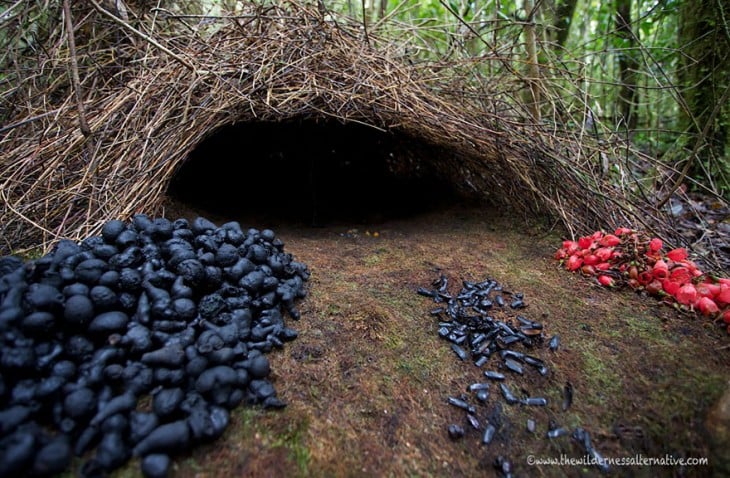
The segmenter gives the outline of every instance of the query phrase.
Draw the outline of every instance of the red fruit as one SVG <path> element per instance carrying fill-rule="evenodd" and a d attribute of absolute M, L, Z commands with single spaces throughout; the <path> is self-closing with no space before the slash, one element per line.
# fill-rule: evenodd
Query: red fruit
<path fill-rule="evenodd" d="M 567 240 L 563 242 L 563 247 L 568 255 L 571 255 L 579 249 L 578 243 L 574 241 Z"/>
<path fill-rule="evenodd" d="M 574 271 L 581 267 L 583 260 L 582 258 L 575 255 L 571 255 L 566 262 L 566 268 L 571 271 Z"/>
<path fill-rule="evenodd" d="M 599 275 L 598 277 L 598 281 L 601 285 L 606 286 L 613 286 L 614 284 L 614 279 L 611 277 L 607 275 Z"/>
<path fill-rule="evenodd" d="M 638 279 L 639 271 L 638 273 L 638 268 L 634 265 L 633 265 L 629 267 L 629 271 L 628 273 L 630 278 L 633 279 Z"/>
<path fill-rule="evenodd" d="M 690 281 L 691 277 L 690 271 L 685 267 L 679 266 L 681 267 L 676 267 L 672 269 L 669 276 L 670 280 L 677 283 L 681 285 Z"/>
<path fill-rule="evenodd" d="M 724 284 L 730 285 L 730 278 L 721 278 L 717 279 L 719 283 Z"/>
<path fill-rule="evenodd" d="M 607 247 L 603 247 L 598 249 L 593 253 L 601 260 L 599 261 L 603 262 L 608 261 L 612 256 L 613 255 L 613 251 L 611 248 Z"/>
<path fill-rule="evenodd" d="M 716 302 L 722 304 L 730 304 L 730 284 L 720 282 L 720 291 L 715 297 Z"/>
<path fill-rule="evenodd" d="M 616 229 L 614 233 L 616 236 L 620 236 L 626 234 L 628 234 L 632 232 L 631 229 L 624 227 L 620 227 Z"/>
<path fill-rule="evenodd" d="M 645 286 L 645 290 L 651 295 L 655 295 L 659 294 L 659 292 L 663 290 L 662 287 L 662 283 L 658 280 L 655 279 Z"/>
<path fill-rule="evenodd" d="M 578 240 L 578 244 L 581 249 L 586 249 L 590 248 L 594 241 L 589 237 L 587 237 L 583 236 L 585 237 L 580 237 Z"/>
<path fill-rule="evenodd" d="M 668 294 L 675 297 L 680 288 L 681 284 L 680 284 L 669 279 L 664 279 L 662 282 L 662 286 L 664 291 Z"/>
<path fill-rule="evenodd" d="M 593 276 L 596 272 L 594 266 L 592 265 L 586 265 L 584 264 L 581 268 L 581 272 L 585 275 Z"/>
<path fill-rule="evenodd" d="M 714 300 L 717 291 L 719 293 L 719 287 L 713 284 L 707 283 L 700 283 L 695 286 L 700 297 L 708 297 Z"/>
<path fill-rule="evenodd" d="M 699 270 L 697 266 L 694 262 L 687 260 L 683 260 L 678 263 L 686 267 L 690 273 L 692 277 L 696 277 L 700 276 L 704 273 L 703 272 Z"/>
<path fill-rule="evenodd" d="M 660 250 L 663 246 L 663 242 L 661 240 L 657 238 L 653 238 L 650 242 L 649 244 L 649 248 L 651 252 L 656 252 Z"/>
<path fill-rule="evenodd" d="M 608 235 L 603 236 L 599 242 L 600 245 L 606 247 L 612 247 L 616 246 L 620 243 L 620 239 L 616 236 L 611 234 L 606 234 Z"/>
<path fill-rule="evenodd" d="M 713 300 L 708 297 L 700 297 L 696 304 L 695 304 L 702 314 L 706 316 L 714 315 L 718 313 L 719 309 L 717 305 Z"/>
<path fill-rule="evenodd" d="M 684 248 L 677 248 L 672 250 L 667 253 L 667 258 L 671 259 L 673 261 L 677 262 L 685 260 L 688 256 L 687 250 Z"/>
<path fill-rule="evenodd" d="M 730 332 L 730 309 L 729 309 L 722 313 L 723 322 L 724 321 L 727 325 L 728 323 L 728 332 Z"/>
<path fill-rule="evenodd" d="M 708 297 L 712 298 L 717 302 L 716 298 L 721 292 L 721 286 L 722 285 L 709 282 L 706 282 L 702 285 L 707 288 L 709 292 Z"/>
<path fill-rule="evenodd" d="M 646 285 L 653 281 L 653 276 L 651 272 L 647 271 L 643 271 L 641 272 L 640 272 L 637 279 L 640 284 L 645 286 Z"/>
<path fill-rule="evenodd" d="M 567 256 L 567 252 L 565 249 L 561 248 L 562 249 L 558 249 L 555 254 L 554 257 L 556 260 L 562 260 L 566 258 Z"/>
<path fill-rule="evenodd" d="M 591 239 L 600 240 L 603 235 L 603 232 L 601 231 L 596 231 L 589 237 L 593 238 Z"/>
<path fill-rule="evenodd" d="M 654 265 L 652 269 L 653 278 L 661 280 L 665 279 L 669 275 L 668 268 L 666 262 L 660 259 Z"/>
<path fill-rule="evenodd" d="M 594 265 L 600 262 L 599 258 L 595 255 L 591 254 L 584 257 L 584 264 L 589 265 Z"/>
<path fill-rule="evenodd" d="M 675 297 L 679 303 L 685 305 L 689 305 L 695 303 L 697 300 L 698 295 L 695 287 L 690 282 L 681 286 L 678 291 Z"/>
<path fill-rule="evenodd" d="M 632 279 L 634 278 L 627 280 L 627 284 L 633 289 L 636 289 L 640 287 L 641 287 L 641 285 L 637 279 Z"/>
<path fill-rule="evenodd" d="M 610 269 L 611 266 L 610 263 L 606 262 L 602 262 L 595 265 L 595 269 L 598 270 L 604 271 Z"/>

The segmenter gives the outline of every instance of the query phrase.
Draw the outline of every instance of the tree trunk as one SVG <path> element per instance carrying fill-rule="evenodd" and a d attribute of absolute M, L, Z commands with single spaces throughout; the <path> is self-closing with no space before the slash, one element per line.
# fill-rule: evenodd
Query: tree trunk
<path fill-rule="evenodd" d="M 558 0 L 555 4 L 553 25 L 556 33 L 555 43 L 558 50 L 562 50 L 565 46 L 569 33 L 572 20 L 577 4 L 577 0 Z"/>
<path fill-rule="evenodd" d="M 730 197 L 730 103 L 726 99 L 725 91 L 730 87 L 730 24 L 730 7 L 718 0 L 695 0 L 681 3 L 680 16 L 679 43 L 682 53 L 679 64 L 678 78 L 689 112 L 681 111 L 682 130 L 689 133 L 688 149 L 692 150 L 697 140 L 703 144 L 696 157 L 688 158 L 692 163 L 688 173 L 694 178 L 705 184 L 709 183 L 719 190 L 723 190 L 726 197 Z"/>
<path fill-rule="evenodd" d="M 636 129 L 637 123 L 637 104 L 638 100 L 637 79 L 637 72 L 639 68 L 636 49 L 637 43 L 631 24 L 631 0 L 616 0 L 616 12 L 615 21 L 616 33 L 620 40 L 618 51 L 620 83 L 621 82 L 618 100 L 619 104 L 617 109 L 620 117 L 629 131 Z"/>

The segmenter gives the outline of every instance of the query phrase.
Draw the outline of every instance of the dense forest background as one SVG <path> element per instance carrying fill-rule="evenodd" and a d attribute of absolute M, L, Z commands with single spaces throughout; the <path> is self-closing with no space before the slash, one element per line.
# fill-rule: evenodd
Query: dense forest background
<path fill-rule="evenodd" d="M 361 23 L 363 36 L 368 43 L 395 45 L 403 59 L 435 75 L 453 76 L 456 90 L 461 83 L 468 94 L 503 98 L 504 111 L 489 113 L 538 123 L 561 134 L 569 131 L 588 143 L 614 146 L 614 155 L 596 154 L 587 159 L 599 163 L 601 180 L 627 183 L 631 192 L 651 196 L 656 205 L 669 207 L 672 195 L 699 192 L 721 200 L 730 198 L 730 6 L 724 0 L 495 0 L 475 2 L 464 0 L 320 0 L 316 3 L 329 22 L 352 18 Z M 32 58 L 28 51 L 45 49 L 62 22 L 64 3 L 73 8 L 80 3 L 57 0 L 0 1 L 0 89 L 6 93 L 23 75 L 22 58 Z M 92 1 L 136 26 L 152 18 L 156 29 L 177 28 L 180 34 L 200 34 L 217 28 L 216 18 L 239 15 L 247 2 L 228 0 L 179 0 L 165 1 L 102 0 Z"/>

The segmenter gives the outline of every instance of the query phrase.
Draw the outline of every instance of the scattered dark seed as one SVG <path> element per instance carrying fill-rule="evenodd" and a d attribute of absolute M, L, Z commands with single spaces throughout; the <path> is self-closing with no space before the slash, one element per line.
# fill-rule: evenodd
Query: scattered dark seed
<path fill-rule="evenodd" d="M 476 391 L 487 390 L 491 387 L 489 383 L 472 383 L 472 384 L 468 386 L 468 391 L 474 392 Z"/>
<path fill-rule="evenodd" d="M 478 420 L 475 416 L 471 414 L 467 414 L 467 419 L 472 427 L 477 430 L 481 429 L 480 428 L 480 424 Z"/>
<path fill-rule="evenodd" d="M 536 429 L 536 423 L 534 419 L 528 419 L 527 422 L 527 430 L 531 433 L 535 433 Z"/>
<path fill-rule="evenodd" d="M 519 399 L 515 397 L 504 383 L 500 383 L 500 388 L 504 397 L 508 404 L 514 404 L 519 402 Z"/>
<path fill-rule="evenodd" d="M 465 431 L 463 427 L 459 425 L 455 424 L 450 424 L 448 427 L 448 431 L 449 437 L 455 440 L 463 437 L 465 433 Z"/>
<path fill-rule="evenodd" d="M 573 398 L 573 387 L 570 381 L 566 381 L 564 388 L 562 407 L 562 411 L 567 411 L 570 406 L 571 406 Z"/>
<path fill-rule="evenodd" d="M 467 354 L 465 350 L 457 344 L 453 344 L 452 343 L 451 348 L 461 360 L 466 360 L 467 358 Z"/>
<path fill-rule="evenodd" d="M 521 364 L 518 362 L 510 358 L 509 358 L 504 361 L 506 367 L 510 370 L 514 372 L 519 374 L 523 374 L 523 370 Z"/>
<path fill-rule="evenodd" d="M 529 397 L 525 399 L 524 399 L 520 402 L 524 404 L 524 405 L 535 406 L 546 406 L 547 404 L 547 399 L 542 397 Z"/>
<path fill-rule="evenodd" d="M 496 429 L 494 425 L 490 422 L 488 422 L 485 428 L 484 435 L 483 433 L 482 439 L 482 443 L 485 444 L 490 444 L 496 432 Z"/>
<path fill-rule="evenodd" d="M 559 335 L 555 335 L 550 339 L 549 344 L 549 349 L 552 351 L 557 351 L 558 348 L 560 343 L 560 339 Z"/>

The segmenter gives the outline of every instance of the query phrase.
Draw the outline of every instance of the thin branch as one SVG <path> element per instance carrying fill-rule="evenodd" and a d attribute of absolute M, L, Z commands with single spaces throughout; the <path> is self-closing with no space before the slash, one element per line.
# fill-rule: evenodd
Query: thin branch
<path fill-rule="evenodd" d="M 131 31 L 173 58 L 191 71 L 196 72 L 195 66 L 185 59 L 170 50 L 152 38 L 106 10 L 100 6 L 96 0 L 90 0 L 91 3 L 97 11 L 108 17 L 118 24 Z"/>
<path fill-rule="evenodd" d="M 79 74 L 78 71 L 78 63 L 77 56 L 74 33 L 74 27 L 71 15 L 69 0 L 63 0 L 63 7 L 67 33 L 67 38 L 70 55 L 71 76 L 78 110 L 80 130 L 85 137 L 89 137 L 92 133 L 87 120 L 82 98 Z"/>

